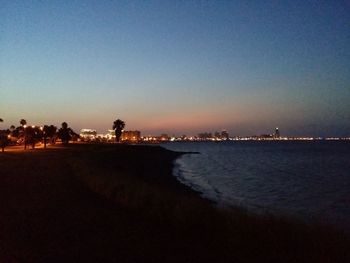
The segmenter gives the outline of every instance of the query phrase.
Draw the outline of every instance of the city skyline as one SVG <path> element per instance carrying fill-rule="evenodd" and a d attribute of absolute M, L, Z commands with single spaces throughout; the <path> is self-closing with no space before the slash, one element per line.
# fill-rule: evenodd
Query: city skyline
<path fill-rule="evenodd" d="M 0 117 L 5 121 L 0 124 L 0 129 L 17 126 L 22 118 L 35 125 L 52 124 L 59 126 L 64 120 L 75 130 L 90 128 L 103 132 L 111 128 L 115 119 L 119 118 L 125 121 L 127 130 L 139 130 L 144 134 L 197 134 L 204 131 L 226 130 L 233 135 L 258 135 L 272 132 L 277 125 L 285 136 L 350 136 L 350 5 L 345 1 L 335 1 L 331 3 L 324 1 L 287 1 L 282 3 L 253 1 L 208 2 L 204 1 L 117 1 L 80 1 L 64 3 L 60 1 L 45 2 L 6 1 L 0 10 L 1 37 L 0 42 Z"/>

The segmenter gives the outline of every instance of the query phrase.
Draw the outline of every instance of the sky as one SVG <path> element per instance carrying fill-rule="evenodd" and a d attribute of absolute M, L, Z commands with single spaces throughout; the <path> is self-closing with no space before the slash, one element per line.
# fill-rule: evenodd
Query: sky
<path fill-rule="evenodd" d="M 125 121 L 127 130 L 139 130 L 144 134 L 194 135 L 200 132 L 226 130 L 232 135 L 248 135 L 272 133 L 278 125 L 282 135 L 327 136 L 350 136 L 350 1 L 306 1 L 163 1 L 88 1 L 30 1 L 2 0 L 0 7 L 0 116 L 4 121 L 0 127 L 19 126 L 19 120 L 23 118 L 30 124 L 53 124 L 59 126 L 65 120 L 76 132 L 83 128 L 92 128 L 103 134 L 112 127 L 113 121 L 119 118 Z"/>

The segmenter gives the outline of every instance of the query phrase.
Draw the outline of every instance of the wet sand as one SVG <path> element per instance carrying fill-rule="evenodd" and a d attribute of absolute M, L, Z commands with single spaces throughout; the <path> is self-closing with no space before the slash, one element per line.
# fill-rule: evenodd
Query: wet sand
<path fill-rule="evenodd" d="M 200 198 L 198 194 L 178 182 L 172 175 L 172 163 L 180 154 L 155 146 L 99 145 L 84 145 L 74 144 L 67 147 L 58 147 L 23 151 L 19 149 L 0 154 L 0 262 L 265 262 L 345 262 L 350 259 L 349 253 L 350 243 L 347 236 L 323 226 L 307 226 L 300 222 L 252 215 L 240 210 L 223 211 L 216 208 L 208 201 Z"/>

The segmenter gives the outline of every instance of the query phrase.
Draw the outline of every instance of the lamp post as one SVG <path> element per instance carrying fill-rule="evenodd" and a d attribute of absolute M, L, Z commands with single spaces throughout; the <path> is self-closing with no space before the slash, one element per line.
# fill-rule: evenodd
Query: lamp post
<path fill-rule="evenodd" d="M 44 144 L 44 148 L 46 148 L 46 134 L 45 127 L 42 127 L 41 125 L 40 130 L 42 131 L 43 135 Z"/>
<path fill-rule="evenodd" d="M 24 131 L 24 150 L 26 150 L 27 144 L 27 132 L 26 131 L 27 125 L 23 125 Z"/>

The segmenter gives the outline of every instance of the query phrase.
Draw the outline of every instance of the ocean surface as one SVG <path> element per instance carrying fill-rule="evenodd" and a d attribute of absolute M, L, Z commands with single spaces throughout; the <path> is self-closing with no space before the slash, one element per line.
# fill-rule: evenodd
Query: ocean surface
<path fill-rule="evenodd" d="M 180 181 L 198 191 L 205 197 L 225 206 L 239 206 L 253 212 L 290 216 L 309 221 L 331 224 L 350 232 L 350 141 L 226 141 L 224 142 L 172 142 L 161 145 L 166 148 L 174 151 L 197 152 L 200 154 L 185 154 L 176 161 L 175 165 L 174 174 Z"/>

